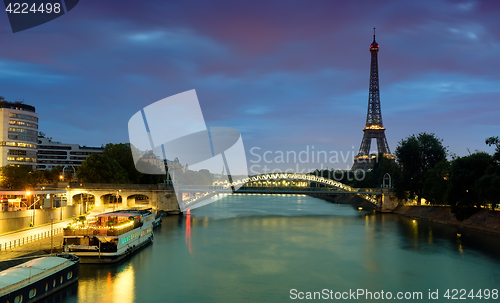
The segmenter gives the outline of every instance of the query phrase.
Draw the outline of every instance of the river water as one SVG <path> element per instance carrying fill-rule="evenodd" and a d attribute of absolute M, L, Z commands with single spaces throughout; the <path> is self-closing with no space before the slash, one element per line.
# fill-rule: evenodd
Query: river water
<path fill-rule="evenodd" d="M 118 302 L 122 303 L 143 302 L 282 302 L 309 295 L 326 298 L 348 298 L 341 301 L 383 301 L 390 291 L 393 302 L 396 296 L 414 301 L 421 295 L 421 302 L 430 301 L 436 302 L 449 301 L 456 292 L 455 298 L 464 298 L 468 301 L 500 301 L 494 289 L 500 289 L 500 238 L 475 232 L 421 220 L 414 220 L 393 214 L 379 214 L 306 196 L 288 195 L 230 195 L 216 202 L 192 211 L 190 215 L 165 217 L 161 228 L 155 231 L 155 242 L 120 264 L 108 265 L 81 265 L 80 278 L 77 284 L 47 299 L 46 302 Z M 438 298 L 429 301 L 429 293 Z M 445 297 L 448 288 L 450 299 Z"/>

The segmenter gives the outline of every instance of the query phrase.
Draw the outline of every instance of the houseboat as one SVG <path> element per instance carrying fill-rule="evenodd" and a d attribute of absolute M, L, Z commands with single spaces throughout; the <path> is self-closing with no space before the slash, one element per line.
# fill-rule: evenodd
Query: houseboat
<path fill-rule="evenodd" d="M 155 213 L 155 219 L 153 221 L 153 228 L 156 228 L 161 226 L 162 222 L 163 213 L 159 212 L 161 211 L 156 210 Z"/>
<path fill-rule="evenodd" d="M 0 272 L 0 302 L 21 302 L 25 303 L 38 301 L 59 290 L 77 281 L 79 274 L 79 257 L 68 254 L 58 254 L 38 257 L 19 265 L 11 267 Z"/>
<path fill-rule="evenodd" d="M 64 229 L 64 237 L 63 248 L 64 252 L 76 255 L 80 257 L 81 263 L 110 263 L 117 262 L 132 254 L 142 247 L 152 242 L 153 238 L 153 224 L 155 216 L 150 209 L 143 210 L 133 209 L 125 209 L 97 215 L 91 220 L 79 220 Z"/>

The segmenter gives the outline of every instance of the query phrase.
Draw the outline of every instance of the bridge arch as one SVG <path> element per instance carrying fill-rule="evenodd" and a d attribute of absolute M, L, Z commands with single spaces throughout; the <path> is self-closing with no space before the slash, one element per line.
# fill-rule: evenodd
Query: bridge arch
<path fill-rule="evenodd" d="M 126 197 L 127 205 L 130 206 L 136 206 L 140 205 L 141 206 L 149 206 L 150 204 L 151 197 L 149 195 L 141 193 L 142 194 L 135 193 L 133 194 L 131 194 Z"/>
<path fill-rule="evenodd" d="M 92 193 L 87 191 L 79 191 L 81 192 L 77 192 L 71 193 L 71 196 L 69 200 L 70 200 L 72 205 L 76 205 L 74 204 L 80 205 L 80 213 L 85 213 L 89 210 L 95 206 L 96 200 L 97 197 Z"/>
<path fill-rule="evenodd" d="M 115 192 L 117 191 L 114 191 L 110 192 L 104 193 L 100 195 L 101 205 L 106 206 L 114 206 L 112 205 L 119 206 L 123 204 L 122 194 Z"/>
<path fill-rule="evenodd" d="M 260 181 L 265 182 L 269 181 L 271 182 L 279 180 L 299 181 L 314 182 L 325 185 L 325 186 L 334 188 L 340 191 L 344 192 L 348 192 L 359 196 L 365 200 L 377 206 L 379 205 L 375 196 L 370 194 L 366 194 L 366 189 L 362 190 L 357 188 L 354 188 L 341 182 L 319 176 L 309 174 L 293 173 L 272 173 L 268 174 L 264 174 L 260 175 L 252 176 L 238 180 L 236 180 L 231 183 L 222 183 L 217 185 L 222 186 L 228 189 L 232 187 L 236 189 L 242 187 L 247 183 Z"/>

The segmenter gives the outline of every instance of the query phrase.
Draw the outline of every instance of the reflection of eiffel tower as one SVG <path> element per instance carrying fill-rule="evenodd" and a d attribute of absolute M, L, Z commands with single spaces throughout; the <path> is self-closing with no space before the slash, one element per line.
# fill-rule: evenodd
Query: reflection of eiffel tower
<path fill-rule="evenodd" d="M 363 129 L 364 134 L 358 154 L 354 159 L 354 163 L 352 170 L 360 169 L 365 170 L 372 169 L 376 156 L 370 155 L 371 140 L 376 138 L 378 153 L 382 153 L 385 157 L 392 159 L 395 158 L 391 155 L 385 134 L 385 129 L 383 125 L 381 110 L 379 86 L 378 65 L 377 55 L 379 50 L 379 46 L 375 39 L 375 27 L 374 32 L 373 41 L 370 47 L 371 57 L 370 80 L 368 110 L 365 128 Z"/>

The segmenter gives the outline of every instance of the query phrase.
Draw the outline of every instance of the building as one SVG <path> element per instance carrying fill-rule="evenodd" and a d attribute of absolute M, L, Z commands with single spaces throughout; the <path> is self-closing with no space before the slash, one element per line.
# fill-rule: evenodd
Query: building
<path fill-rule="evenodd" d="M 35 112 L 35 107 L 25 104 L 21 101 L 11 102 L 5 100 L 5 98 L 0 96 L 0 167 L 8 165 L 23 166 L 28 166 L 33 169 L 36 168 L 37 161 L 38 123 L 38 116 Z"/>
<path fill-rule="evenodd" d="M 57 166 L 65 166 L 67 165 L 76 167 L 81 165 L 84 160 L 92 154 L 97 153 L 101 153 L 105 149 L 102 147 L 91 147 L 81 146 L 77 144 L 70 144 L 52 141 L 52 138 L 48 138 L 41 136 L 38 139 L 38 158 L 37 169 L 40 170 L 50 169 Z"/>
<path fill-rule="evenodd" d="M 165 165 L 164 160 L 155 155 L 153 151 L 148 151 L 144 152 L 141 152 L 141 158 L 140 156 L 141 161 L 147 162 L 152 165 L 158 168 L 163 170 L 165 169 Z"/>
<path fill-rule="evenodd" d="M 394 159 L 390 151 L 385 134 L 386 129 L 383 124 L 380 99 L 378 65 L 378 56 L 379 46 L 375 39 L 375 27 L 374 29 L 373 41 L 370 46 L 371 59 L 370 72 L 370 77 L 369 96 L 367 116 L 365 126 L 363 130 L 364 133 L 358 154 L 354 159 L 354 164 L 351 170 L 371 170 L 373 167 L 375 162 L 378 161 L 377 155 L 382 154 L 385 158 Z M 371 144 L 373 139 L 375 139 L 377 143 L 377 154 L 371 154 Z"/>

